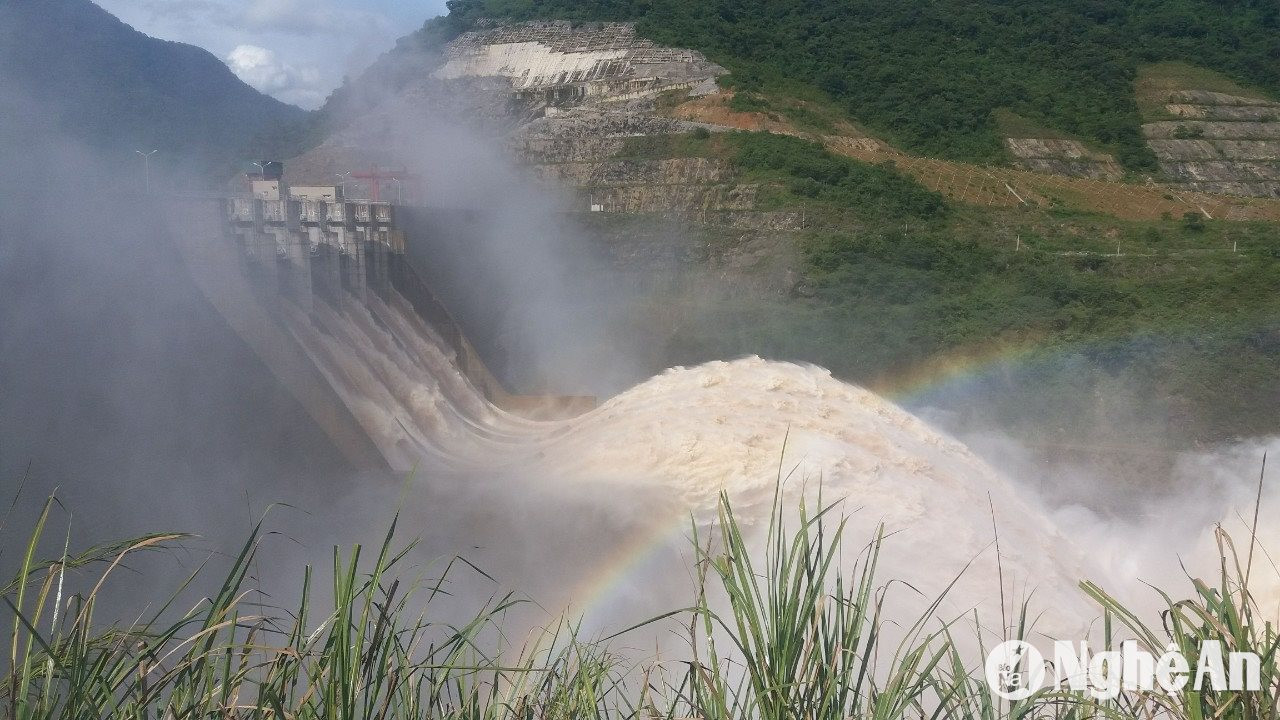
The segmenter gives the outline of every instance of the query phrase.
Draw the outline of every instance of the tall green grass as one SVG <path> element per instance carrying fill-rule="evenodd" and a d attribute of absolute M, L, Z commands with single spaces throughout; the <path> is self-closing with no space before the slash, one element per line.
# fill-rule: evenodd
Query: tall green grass
<path fill-rule="evenodd" d="M 503 634 L 508 614 L 523 601 L 512 594 L 494 596 L 463 623 L 446 623 L 436 609 L 450 575 L 465 561 L 453 560 L 434 578 L 408 562 L 414 544 L 399 544 L 394 521 L 378 548 L 335 549 L 321 592 L 317 572 L 307 567 L 296 603 L 285 610 L 263 603 L 250 574 L 264 531 L 255 527 L 207 597 L 185 609 L 177 604 L 212 571 L 201 567 L 164 598 L 147 598 L 148 612 L 127 625 L 104 621 L 94 614 L 105 587 L 134 555 L 180 545 L 185 536 L 159 533 L 70 554 L 68 536 L 58 557 L 40 560 L 53 500 L 37 517 L 16 577 L 1 589 L 9 649 L 0 690 L 0 717 L 15 720 L 74 718 L 174 719 L 241 718 L 328 720 L 423 718 L 515 720 L 597 718 L 752 720 L 1083 718 L 1147 717 L 1260 719 L 1277 717 L 1276 629 L 1264 620 L 1247 587 L 1254 553 L 1241 562 L 1225 533 L 1219 534 L 1223 561 L 1216 586 L 1196 580 L 1191 598 L 1166 597 L 1168 611 L 1146 623 L 1097 586 L 1083 585 L 1107 613 L 1158 654 L 1170 640 L 1191 654 L 1205 638 L 1223 639 L 1231 649 L 1254 649 L 1263 656 L 1266 692 L 1160 696 L 1135 692 L 1111 703 L 1047 690 L 1014 704 L 995 697 L 983 677 L 984 636 L 976 618 L 942 616 L 943 592 L 913 623 L 894 625 L 894 583 L 877 579 L 884 533 L 851 542 L 836 505 L 786 507 L 779 489 L 760 539 L 741 526 L 727 497 L 722 496 L 716 524 L 691 532 L 697 592 L 689 607 L 638 622 L 625 632 L 641 632 L 674 623 L 688 635 L 681 660 L 635 658 L 612 647 L 618 636 L 586 642 L 574 622 L 564 619 L 518 642 Z M 1026 637 L 1032 629 L 1026 604 L 998 640 Z M 852 565 L 844 562 L 846 546 L 860 549 Z"/>

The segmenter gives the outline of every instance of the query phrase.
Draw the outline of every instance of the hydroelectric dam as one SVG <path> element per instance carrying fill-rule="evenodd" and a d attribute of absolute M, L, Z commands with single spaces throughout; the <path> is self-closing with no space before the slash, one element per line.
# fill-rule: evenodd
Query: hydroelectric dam
<path fill-rule="evenodd" d="M 434 371 L 448 366 L 466 388 L 455 393 L 483 399 L 485 403 L 514 417 L 533 421 L 571 418 L 597 406 L 596 398 L 582 395 L 528 394 L 513 393 L 498 377 L 428 281 L 422 265 L 430 261 L 431 249 L 423 247 L 422 234 L 449 225 L 440 219 L 459 212 L 417 208 L 369 200 L 205 196 L 159 200 L 158 209 L 178 231 L 172 232 L 201 292 L 305 408 L 356 469 L 403 468 L 374 438 L 379 434 L 373 420 L 359 412 L 360 392 L 342 393 L 344 369 L 333 348 L 320 347 L 326 337 L 336 335 L 335 327 L 351 325 L 352 314 L 368 320 L 378 330 L 393 332 L 396 323 L 407 323 L 403 333 L 392 342 L 411 355 L 416 351 L 403 336 L 431 338 L 431 352 L 443 352 Z M 299 330 L 309 324 L 321 328 L 317 335 Z M 409 362 L 431 365 L 428 358 L 410 357 Z M 468 404 L 451 397 L 450 406 Z"/>

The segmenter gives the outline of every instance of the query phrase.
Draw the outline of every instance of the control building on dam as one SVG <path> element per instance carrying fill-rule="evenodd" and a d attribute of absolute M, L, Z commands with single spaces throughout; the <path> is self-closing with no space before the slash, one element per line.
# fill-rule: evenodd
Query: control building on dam
<path fill-rule="evenodd" d="M 404 209 L 387 202 L 347 199 L 331 188 L 297 188 L 292 194 L 280 184 L 262 191 L 257 181 L 252 196 L 229 197 L 220 200 L 218 237 L 187 243 L 188 259 L 202 265 L 221 264 L 227 271 L 222 282 L 205 282 L 203 292 L 295 394 L 312 396 L 311 409 L 331 436 L 352 434 L 355 425 L 347 412 L 336 409 L 333 396 L 316 402 L 315 395 L 333 395 L 319 386 L 317 370 L 303 367 L 302 355 L 289 347 L 293 342 L 270 321 L 263 321 L 268 303 L 248 303 L 241 295 L 282 295 L 307 312 L 321 301 L 336 307 L 399 294 L 451 347 L 458 368 L 486 398 L 500 408 L 533 419 L 557 419 L 579 414 L 595 406 L 595 398 L 583 396 L 520 395 L 511 393 L 491 371 L 454 318 L 413 265 L 406 250 L 413 241 L 397 215 Z M 359 465 L 369 465 L 367 443 L 346 438 L 346 445 L 359 447 L 347 454 Z M 222 240 L 222 251 L 204 246 Z"/>

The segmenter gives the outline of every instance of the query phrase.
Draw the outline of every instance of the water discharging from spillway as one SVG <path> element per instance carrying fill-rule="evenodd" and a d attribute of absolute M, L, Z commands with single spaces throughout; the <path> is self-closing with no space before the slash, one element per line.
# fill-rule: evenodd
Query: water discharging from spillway
<path fill-rule="evenodd" d="M 907 581 L 925 598 L 933 598 L 969 565 L 949 598 L 957 614 L 976 607 L 999 618 L 1002 574 L 1007 597 L 1023 597 L 1034 589 L 1037 607 L 1047 611 L 1040 628 L 1057 633 L 1079 633 L 1091 615 L 1074 586 L 1088 571 L 1047 516 L 1019 498 L 1016 488 L 962 446 L 895 405 L 866 390 L 836 380 L 822 368 L 750 358 L 668 370 L 571 420 L 535 423 L 492 406 L 457 369 L 447 345 L 397 296 L 389 302 L 349 303 L 341 311 L 320 302 L 311 314 L 294 310 L 290 328 L 394 467 L 408 469 L 425 461 L 460 472 L 518 473 L 621 503 L 655 490 L 678 508 L 670 532 L 687 531 L 690 517 L 711 520 L 720 491 L 727 491 L 741 517 L 757 526 L 768 511 L 780 470 L 788 488 L 843 501 L 851 523 L 848 537 L 869 539 L 881 523 L 892 534 L 882 560 L 884 578 Z M 645 548 L 633 546 L 596 573 L 622 575 Z M 585 580 L 584 592 L 599 593 L 598 584 L 613 580 Z M 993 525 L 999 531 L 1000 555 L 995 554 Z"/>

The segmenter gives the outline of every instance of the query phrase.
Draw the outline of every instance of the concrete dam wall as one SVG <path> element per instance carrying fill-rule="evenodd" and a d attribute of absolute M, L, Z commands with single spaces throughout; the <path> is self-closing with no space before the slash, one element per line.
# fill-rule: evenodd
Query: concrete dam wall
<path fill-rule="evenodd" d="M 174 234 L 198 286 L 217 310 L 315 420 L 355 468 L 386 468 L 388 464 L 361 424 L 291 332 L 284 302 L 305 314 L 317 309 L 317 302 L 339 310 L 346 305 L 403 298 L 452 352 L 454 365 L 484 398 L 500 409 L 533 419 L 561 418 L 578 414 L 595 406 L 595 398 L 577 396 L 521 395 L 513 393 L 490 371 L 483 357 L 416 267 L 405 247 L 412 244 L 396 221 L 397 208 L 385 203 L 222 198 L 172 201 L 166 205 L 173 224 L 188 230 Z"/>

